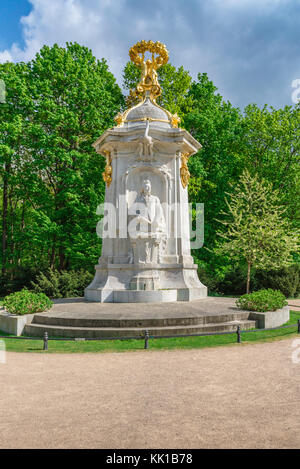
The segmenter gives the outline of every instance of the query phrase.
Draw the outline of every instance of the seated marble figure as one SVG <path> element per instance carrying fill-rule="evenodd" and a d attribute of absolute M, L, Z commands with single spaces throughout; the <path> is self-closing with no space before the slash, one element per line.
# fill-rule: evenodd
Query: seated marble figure
<path fill-rule="evenodd" d="M 132 262 L 137 263 L 158 263 L 161 255 L 166 237 L 166 224 L 163 209 L 159 198 L 151 194 L 151 183 L 148 179 L 144 179 L 141 190 L 129 210 L 129 222 L 128 229 L 133 253 Z"/>

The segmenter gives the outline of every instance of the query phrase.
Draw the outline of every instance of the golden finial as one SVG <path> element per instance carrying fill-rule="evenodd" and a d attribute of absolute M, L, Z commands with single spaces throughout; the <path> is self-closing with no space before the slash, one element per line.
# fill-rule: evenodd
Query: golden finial
<path fill-rule="evenodd" d="M 151 100 L 155 102 L 156 98 L 161 95 L 161 88 L 158 82 L 157 73 L 157 69 L 168 62 L 169 54 L 168 56 L 168 51 L 165 45 L 159 42 L 148 41 L 142 40 L 129 49 L 129 54 L 131 61 L 141 68 L 142 72 L 141 79 L 136 89 L 136 93 L 142 101 L 148 94 Z M 148 50 L 152 55 L 152 60 L 149 59 L 145 60 L 145 54 Z"/>
<path fill-rule="evenodd" d="M 162 108 L 156 103 L 156 99 L 161 95 L 161 88 L 159 84 L 157 70 L 168 62 L 169 56 L 166 46 L 158 41 L 156 42 L 142 40 L 130 48 L 129 52 L 130 60 L 142 70 L 141 78 L 135 90 L 130 90 L 130 93 L 126 100 L 127 108 L 123 113 L 119 113 L 114 119 L 118 127 L 122 127 L 126 121 L 128 113 L 135 107 L 139 106 L 147 97 L 158 107 L 164 110 L 168 117 L 169 122 L 173 128 L 177 128 L 180 121 L 180 119 L 177 114 L 172 114 L 167 110 Z M 153 58 L 145 60 L 145 53 L 149 51 Z"/>

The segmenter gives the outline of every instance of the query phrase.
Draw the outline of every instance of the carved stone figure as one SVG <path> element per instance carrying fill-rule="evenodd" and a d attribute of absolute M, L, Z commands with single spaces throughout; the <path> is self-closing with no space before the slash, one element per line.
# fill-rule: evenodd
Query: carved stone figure
<path fill-rule="evenodd" d="M 129 209 L 129 223 L 128 230 L 133 251 L 134 263 L 155 263 L 159 262 L 160 246 L 166 235 L 166 225 L 163 210 L 159 198 L 155 196 L 151 195 L 151 182 L 147 179 L 143 181 L 143 182 L 141 191 L 134 203 Z"/>
<path fill-rule="evenodd" d="M 151 161 L 153 158 L 153 141 L 152 137 L 149 136 L 149 121 L 147 121 L 147 123 L 144 136 L 141 139 L 138 145 L 138 160 L 147 161 Z"/>

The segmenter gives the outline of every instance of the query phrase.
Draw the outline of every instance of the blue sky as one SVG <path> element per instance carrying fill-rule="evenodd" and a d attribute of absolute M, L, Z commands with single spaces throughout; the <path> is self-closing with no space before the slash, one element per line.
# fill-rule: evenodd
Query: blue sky
<path fill-rule="evenodd" d="M 32 5 L 26 0 L 2 0 L 0 3 L 0 50 L 3 50 L 9 48 L 13 42 L 18 42 L 22 48 L 24 45 L 22 30 L 22 26 L 20 22 L 21 15 L 22 16 L 28 15 L 32 7 Z"/>
<path fill-rule="evenodd" d="M 44 44 L 51 45 L 56 42 L 63 46 L 68 41 L 76 41 L 91 48 L 98 58 L 105 57 L 119 84 L 122 85 L 122 69 L 128 59 L 128 48 L 141 39 L 165 42 L 170 52 L 170 61 L 177 66 L 184 65 L 196 80 L 198 72 L 207 72 L 223 96 L 234 104 L 241 107 L 254 102 L 261 106 L 265 103 L 278 107 L 292 104 L 292 81 L 300 78 L 300 0 L 152 0 L 148 3 L 137 0 L 0 0 L 0 61 L 30 60 Z"/>

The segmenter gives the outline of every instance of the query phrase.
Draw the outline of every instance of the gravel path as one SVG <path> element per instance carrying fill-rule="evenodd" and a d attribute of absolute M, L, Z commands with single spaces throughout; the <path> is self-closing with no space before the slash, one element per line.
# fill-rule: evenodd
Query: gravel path
<path fill-rule="evenodd" d="M 300 364 L 292 363 L 292 339 L 251 345 L 238 345 L 197 350 L 159 351 L 147 351 L 123 353 L 87 354 L 35 354 L 7 353 L 7 364 L 0 364 L 1 395 L 0 400 L 0 448 L 232 448 L 300 448 Z"/>
<path fill-rule="evenodd" d="M 291 299 L 293 300 L 288 300 L 288 305 L 289 305 L 291 310 L 298 311 L 300 311 L 300 299 Z"/>

